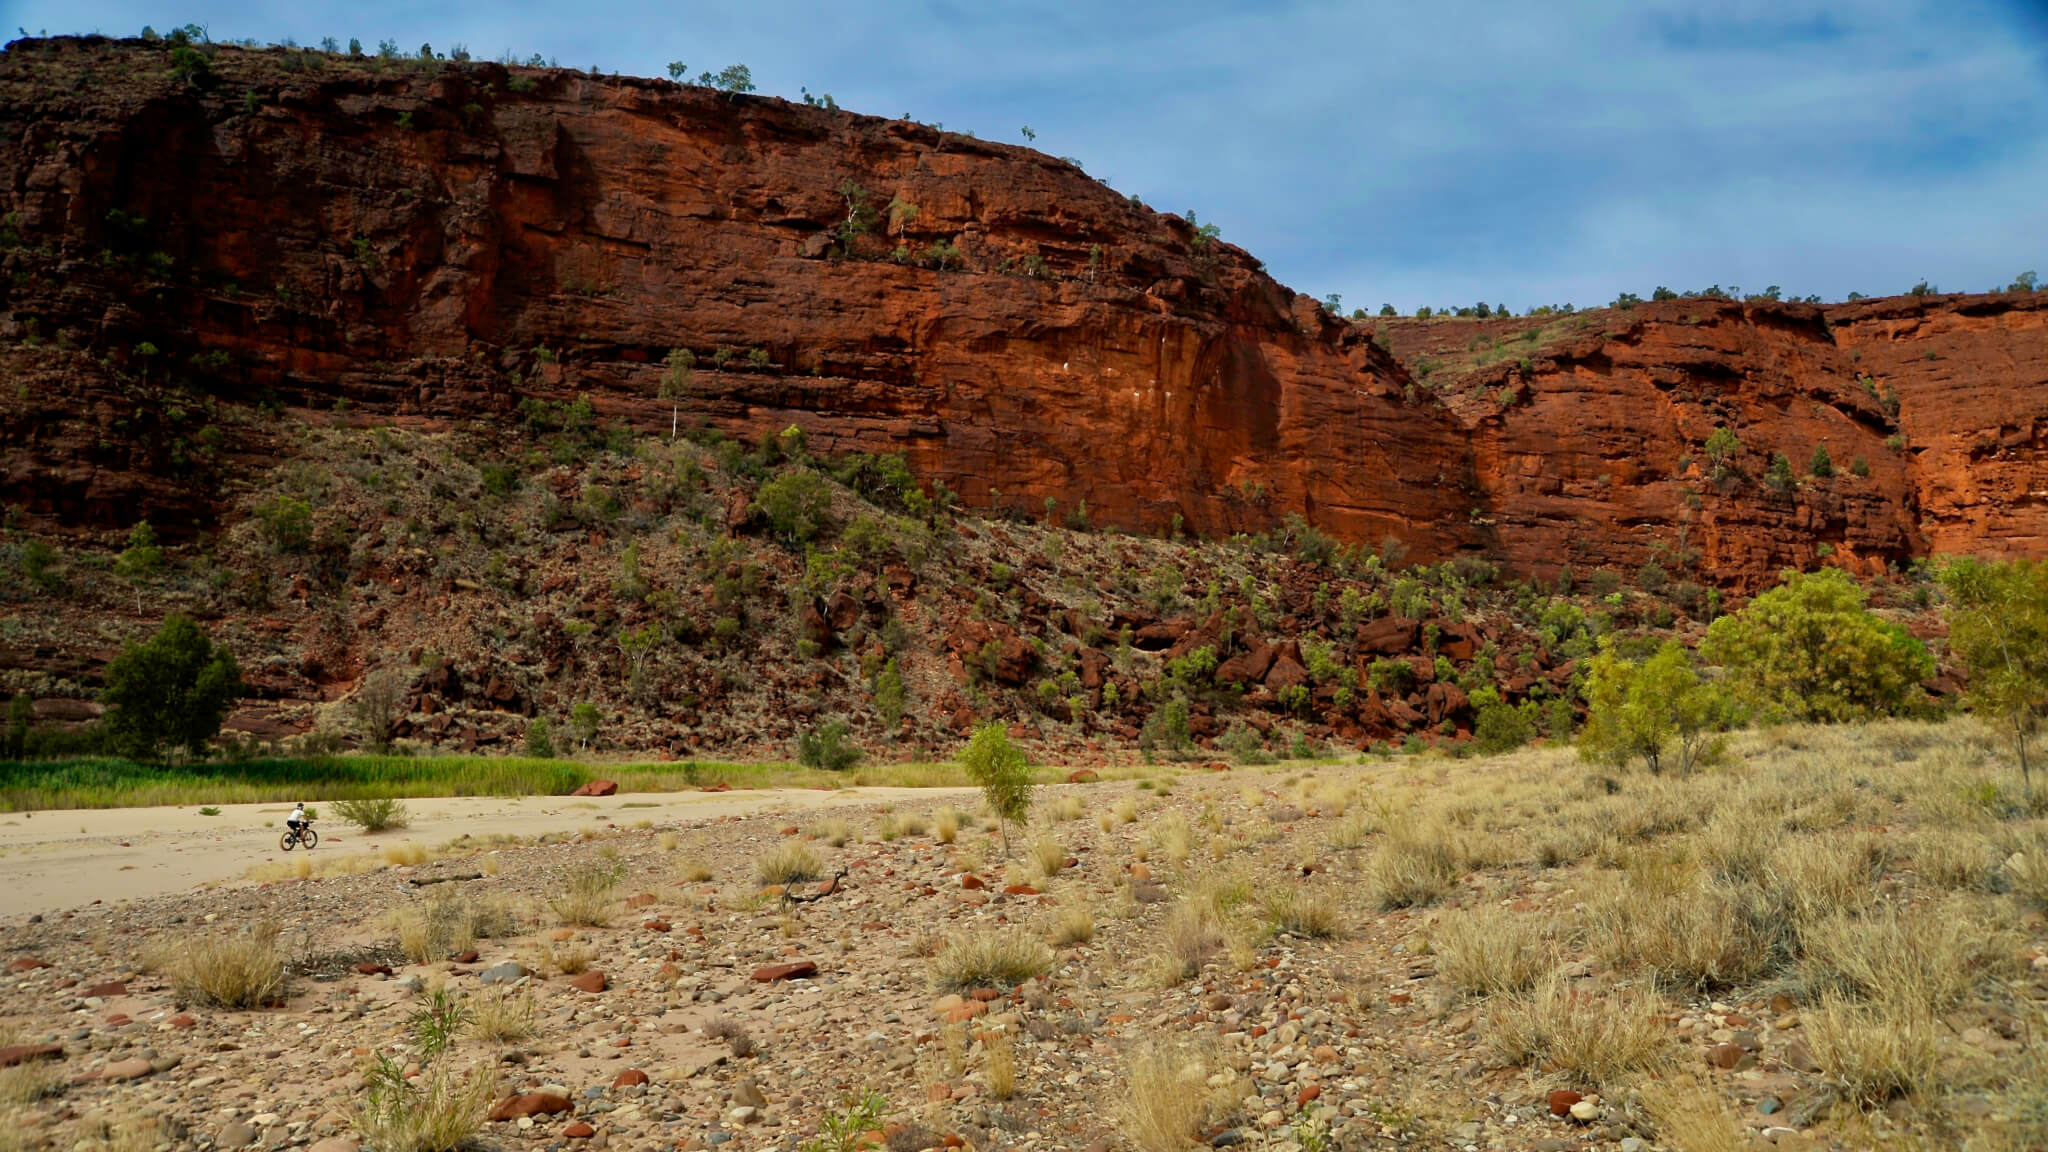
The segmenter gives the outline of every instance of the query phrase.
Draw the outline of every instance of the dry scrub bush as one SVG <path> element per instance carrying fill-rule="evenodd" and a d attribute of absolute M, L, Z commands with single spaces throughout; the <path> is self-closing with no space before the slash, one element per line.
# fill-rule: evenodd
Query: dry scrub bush
<path fill-rule="evenodd" d="M 711 880 L 715 874 L 709 863 L 697 858 L 687 858 L 678 865 L 677 874 L 680 880 L 685 883 L 699 883 Z"/>
<path fill-rule="evenodd" d="M 1703 878 L 1674 890 L 1624 880 L 1587 902 L 1596 953 L 1614 968 L 1646 970 L 1661 987 L 1697 992 L 1730 988 L 1758 979 L 1774 969 L 1779 959 L 1757 905 L 1744 897 L 1755 890 L 1710 882 Z"/>
<path fill-rule="evenodd" d="M 508 904 L 501 899 L 472 902 L 445 891 L 427 903 L 392 910 L 388 919 L 403 952 L 412 963 L 425 964 L 469 948 L 479 939 L 502 937 L 516 932 L 516 920 Z"/>
<path fill-rule="evenodd" d="M 1078 819 L 1083 815 L 1084 807 L 1082 799 L 1075 794 L 1059 797 L 1051 806 L 1051 817 L 1054 822 L 1063 822 Z"/>
<path fill-rule="evenodd" d="M 1146 1044 L 1133 1053 L 1127 1066 L 1119 1108 L 1119 1127 L 1141 1152 L 1183 1152 L 1226 1115 L 1232 1101 L 1232 1085 L 1211 1086 L 1210 1081 L 1218 1065 L 1213 1053 L 1203 1047 L 1160 1041 Z"/>
<path fill-rule="evenodd" d="M 482 1127 L 496 1092 L 496 1078 L 490 1066 L 479 1066 L 459 1075 L 439 1063 L 411 1081 L 381 1084 L 370 1091 L 355 1110 L 354 1125 L 367 1143 L 379 1152 L 450 1152 L 467 1144 Z"/>
<path fill-rule="evenodd" d="M 1137 816 L 1137 809 L 1136 802 L 1132 798 L 1126 797 L 1115 804 L 1112 810 L 1117 822 L 1123 824 L 1131 824 L 1136 822 Z"/>
<path fill-rule="evenodd" d="M 813 880 L 822 874 L 822 863 L 816 853 L 806 845 L 797 841 L 785 840 L 756 858 L 755 867 L 758 880 L 764 886 L 781 886 Z"/>
<path fill-rule="evenodd" d="M 1063 906 L 1055 916 L 1051 932 L 1052 941 L 1056 946 L 1087 942 L 1093 939 L 1096 928 L 1093 914 L 1085 905 L 1075 902 Z"/>
<path fill-rule="evenodd" d="M 476 1036 L 488 1043 L 507 1044 L 517 1043 L 533 1036 L 537 1031 L 535 1006 L 531 995 L 499 989 L 479 997 L 471 1004 L 470 1026 Z"/>
<path fill-rule="evenodd" d="M 675 833 L 666 831 L 659 834 L 656 839 L 657 848 L 664 852 L 672 852 L 678 849 L 681 842 L 679 836 Z"/>
<path fill-rule="evenodd" d="M 563 880 L 563 889 L 549 901 L 549 908 L 563 925 L 582 927 L 602 927 L 608 925 L 615 909 L 614 892 L 624 877 L 624 866 L 613 860 L 598 860 L 575 865 L 566 870 Z"/>
<path fill-rule="evenodd" d="M 1739 1118 L 1730 1107 L 1724 1093 L 1699 1077 L 1688 1075 L 1657 1079 L 1643 1086 L 1641 1093 L 1643 1105 L 1658 1129 L 1661 1144 L 1671 1152 L 1750 1152 L 1754 1147 Z"/>
<path fill-rule="evenodd" d="M 1806 933 L 1803 971 L 1810 984 L 1836 993 L 1868 999 L 1891 1013 L 1940 1012 L 1961 1001 L 1982 982 L 2012 966 L 2016 939 L 2004 928 L 1984 925 L 1984 913 L 1972 914 L 1965 904 L 1954 901 L 1932 908 L 1905 911 L 1886 903 L 1855 917 L 1840 915 L 1815 925 Z"/>
<path fill-rule="evenodd" d="M 1542 927 L 1530 916 L 1518 915 L 1492 904 L 1465 911 L 1450 911 L 1429 931 L 1429 944 L 1436 958 L 1436 972 L 1462 992 L 1483 996 L 1524 993 L 1535 987 L 1555 969 L 1559 960 L 1557 947 L 1545 939 Z"/>
<path fill-rule="evenodd" d="M 1035 840 L 1030 847 L 1030 855 L 1039 875 L 1047 880 L 1056 877 L 1064 868 L 1068 850 L 1064 844 L 1050 837 Z"/>
<path fill-rule="evenodd" d="M 1014 1044 L 1007 1030 L 998 1028 L 988 1034 L 984 1042 L 985 1075 L 990 1094 L 998 1100 L 1010 1100 L 1016 1093 L 1017 1063 Z"/>
<path fill-rule="evenodd" d="M 940 843 L 951 844 L 956 840 L 961 820 L 960 813 L 952 808 L 945 808 L 936 813 L 934 820 L 934 830 L 936 838 Z"/>
<path fill-rule="evenodd" d="M 814 839 L 822 841 L 835 848 L 843 847 L 852 836 L 851 828 L 845 820 L 837 818 L 830 818 L 815 822 L 807 830 L 807 835 Z"/>
<path fill-rule="evenodd" d="M 278 945 L 279 926 L 265 921 L 237 933 L 197 935 L 163 945 L 154 952 L 152 966 L 164 973 L 182 997 L 212 1006 L 235 1009 L 260 1007 L 279 999 L 284 989 L 283 955 Z"/>
<path fill-rule="evenodd" d="M 1527 995 L 1499 999 L 1487 1023 L 1487 1042 L 1497 1055 L 1514 1066 L 1548 1065 L 1574 1079 L 1608 1089 L 1632 1076 L 1658 1068 L 1670 1060 L 1671 1049 L 1657 1001 L 1649 995 L 1619 990 L 1579 991 L 1551 978 Z"/>
<path fill-rule="evenodd" d="M 1013 987 L 1051 968 L 1055 957 L 1044 943 L 1017 929 L 955 934 L 932 960 L 933 981 L 941 989 L 960 991 L 983 987 Z"/>
<path fill-rule="evenodd" d="M 746 1028 L 735 1020 L 722 1015 L 712 1018 L 703 1025 L 702 1032 L 709 1039 L 725 1041 L 731 1054 L 739 1059 L 750 1056 L 756 1051 L 756 1043 Z"/>
<path fill-rule="evenodd" d="M 1880 1105 L 1894 1098 L 1912 1095 L 1935 1084 L 1940 1058 L 1936 1036 L 1939 1024 L 1929 1011 L 1875 1004 L 1858 1004 L 1830 994 L 1804 1016 L 1810 1050 L 1823 1073 L 1846 1094 L 1863 1104 Z"/>
<path fill-rule="evenodd" d="M 1376 902 L 1384 909 L 1424 906 L 1435 903 L 1454 887 L 1463 873 L 1462 852 L 1450 829 L 1440 821 L 1425 820 L 1395 825 L 1367 868 L 1367 882 Z"/>
<path fill-rule="evenodd" d="M 1340 913 L 1336 901 L 1326 893 L 1313 892 L 1297 884 L 1285 887 L 1269 895 L 1263 903 L 1266 916 L 1276 929 L 1309 938 L 1327 938 L 1337 935 L 1340 929 Z"/>

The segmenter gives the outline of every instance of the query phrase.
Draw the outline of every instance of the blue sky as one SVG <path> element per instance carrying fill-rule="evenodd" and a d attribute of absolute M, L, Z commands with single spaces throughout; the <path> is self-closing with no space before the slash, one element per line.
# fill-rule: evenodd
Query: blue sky
<path fill-rule="evenodd" d="M 1898 293 L 1924 277 L 1947 290 L 1985 290 L 2031 268 L 2048 277 L 2048 3 L 2043 0 L 1555 0 L 1551 3 L 1127 0 L 1119 4 L 938 0 L 535 3 L 527 0 L 326 6 L 294 0 L 182 0 L 170 10 L 124 0 L 8 0 L 6 26 L 132 35 L 146 23 L 204 22 L 216 38 L 394 40 L 408 49 L 464 45 L 478 57 L 541 52 L 565 65 L 658 76 L 672 59 L 696 72 L 744 61 L 764 93 L 828 92 L 850 110 L 913 117 L 1013 143 L 1030 124 L 1037 144 L 1165 210 L 1194 209 L 1299 291 L 1342 294 L 1345 307 L 1606 302 L 1619 290 L 1780 285 L 1790 294 Z"/>

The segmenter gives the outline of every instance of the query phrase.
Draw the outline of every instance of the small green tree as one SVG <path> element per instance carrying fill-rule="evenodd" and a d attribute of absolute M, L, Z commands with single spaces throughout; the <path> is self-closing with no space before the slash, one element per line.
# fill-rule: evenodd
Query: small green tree
<path fill-rule="evenodd" d="M 806 543 L 814 538 L 830 524 L 831 493 L 828 485 L 817 473 L 804 467 L 781 474 L 763 485 L 755 498 L 775 533 L 791 544 Z"/>
<path fill-rule="evenodd" d="M 552 739 L 552 727 L 546 717 L 536 717 L 529 723 L 525 736 L 525 754 L 529 757 L 541 759 L 551 759 L 555 757 L 556 751 Z"/>
<path fill-rule="evenodd" d="M 182 749 L 195 756 L 203 755 L 210 740 L 217 735 L 227 711 L 243 692 L 238 663 L 226 648 L 217 648 L 189 616 L 171 615 L 151 640 L 126 647 L 108 668 L 101 700 L 108 708 L 104 723 L 110 745 L 125 754 L 142 761 L 159 761 L 166 752 Z"/>
<path fill-rule="evenodd" d="M 2029 742 L 2048 713 L 2048 562 L 2026 560 L 1994 562 L 1961 559 L 1946 565 L 1939 576 L 1949 600 L 1950 649 L 1963 659 L 1970 673 L 1966 699 L 1978 714 L 2005 726 L 2012 740 L 2028 793 L 2032 793 Z"/>
<path fill-rule="evenodd" d="M 874 685 L 873 701 L 877 716 L 885 725 L 893 729 L 901 719 L 906 708 L 906 688 L 896 659 L 891 657 L 877 675 Z"/>
<path fill-rule="evenodd" d="M 1704 660 L 1725 667 L 1736 697 L 1766 718 L 1838 723 L 1907 711 L 1925 699 L 1919 683 L 1933 674 L 1934 664 L 1924 645 L 1897 626 L 1866 610 L 1866 594 L 1843 570 L 1828 568 L 1809 574 L 1787 571 L 1780 586 L 1756 597 L 1742 611 L 1714 620 L 1699 651 Z"/>
<path fill-rule="evenodd" d="M 572 707 L 569 720 L 570 733 L 578 742 L 579 748 L 586 751 L 595 738 L 601 721 L 601 713 L 595 705 L 588 701 L 580 701 Z"/>
<path fill-rule="evenodd" d="M 671 350 L 666 356 L 658 393 L 660 398 L 670 400 L 672 404 L 672 416 L 671 439 L 675 439 L 679 429 L 679 411 L 680 399 L 688 395 L 692 383 L 695 358 L 692 352 L 682 347 Z"/>
<path fill-rule="evenodd" d="M 1734 702 L 1723 687 L 1700 678 L 1682 644 L 1668 640 L 1652 656 L 1638 664 L 1621 658 L 1609 640 L 1592 660 L 1585 692 L 1589 712 L 1577 744 L 1583 759 L 1621 765 L 1639 755 L 1653 774 L 1661 773 L 1668 747 L 1677 742 L 1676 772 L 1686 776 L 1718 749 L 1719 735 L 1737 719 Z"/>
<path fill-rule="evenodd" d="M 142 591 L 144 584 L 163 566 L 163 554 L 153 529 L 146 519 L 137 523 L 129 534 L 127 547 L 115 558 L 114 567 L 116 574 L 129 583 L 135 592 L 138 614 L 142 609 Z"/>
<path fill-rule="evenodd" d="M 986 803 L 999 820 L 1004 854 L 1008 853 L 1007 826 L 1013 822 L 1023 823 L 1028 819 L 1033 783 L 1025 755 L 1010 741 L 1004 724 L 997 722 L 979 728 L 961 755 L 961 761 L 968 774 L 983 790 Z"/>
<path fill-rule="evenodd" d="M 29 736 L 33 722 L 33 699 L 25 694 L 18 693 L 10 699 L 4 738 L 0 738 L 0 759 L 19 760 L 26 756 Z"/>
<path fill-rule="evenodd" d="M 1815 445 L 1809 464 L 1809 475 L 1818 478 L 1824 478 L 1831 477 L 1834 473 L 1831 456 L 1825 444 L 1820 443 Z"/>
<path fill-rule="evenodd" d="M 1789 492 L 1797 485 L 1790 460 L 1781 452 L 1773 453 L 1765 477 L 1765 484 L 1777 492 Z"/>

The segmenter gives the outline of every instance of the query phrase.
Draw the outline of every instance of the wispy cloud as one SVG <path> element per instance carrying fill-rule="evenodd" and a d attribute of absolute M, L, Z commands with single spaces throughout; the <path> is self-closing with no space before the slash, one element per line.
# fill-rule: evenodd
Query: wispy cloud
<path fill-rule="evenodd" d="M 1195 209 L 1302 291 L 1343 293 L 1347 305 L 1605 301 L 1618 291 L 1733 283 L 1827 296 L 1901 290 L 1924 276 L 1946 287 L 1984 289 L 2048 258 L 2048 6 L 2022 0 L 1719 0 L 1590 0 L 1515 7 L 1469 0 L 1393 4 L 1134 0 L 1116 5 L 955 0 L 884 0 L 859 6 L 776 0 L 696 4 L 469 2 L 424 6 L 372 3 L 329 12 L 271 0 L 200 0 L 184 9 L 220 37 L 393 39 L 403 46 L 465 44 L 478 55 L 544 53 L 565 65 L 655 75 L 677 58 L 696 71 L 744 60 L 765 93 L 830 92 L 849 109 L 918 118 L 1011 141 L 1030 123 L 1038 143 L 1164 209 Z M 136 0 L 82 6 L 50 0 L 17 0 L 17 21 L 31 30 L 132 33 L 162 12 Z"/>

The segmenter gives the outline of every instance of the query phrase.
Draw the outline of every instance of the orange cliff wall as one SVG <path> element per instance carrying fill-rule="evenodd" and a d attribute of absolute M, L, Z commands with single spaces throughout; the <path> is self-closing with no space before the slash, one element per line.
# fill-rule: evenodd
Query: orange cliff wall
<path fill-rule="evenodd" d="M 607 416 L 666 431 L 671 406 L 657 396 L 663 354 L 687 346 L 699 364 L 682 416 L 750 436 L 799 424 L 820 452 L 897 452 L 977 505 L 1089 507 L 1097 524 L 1221 533 L 1269 528 L 1294 512 L 1351 541 L 1400 536 L 1417 561 L 1482 550 L 1521 572 L 1636 566 L 1661 555 L 1688 575 L 1744 588 L 1829 555 L 1864 570 L 1937 550 L 2040 554 L 2041 422 L 2048 386 L 2040 297 L 1949 297 L 1822 307 L 1687 300 L 1591 314 L 1598 322 L 1528 356 L 1425 387 L 1370 334 L 1395 322 L 1343 323 L 1265 275 L 1251 256 L 1130 201 L 1062 160 L 908 123 L 661 83 L 485 65 L 349 62 L 308 54 L 217 49 L 207 92 L 175 77 L 161 48 L 89 39 L 18 42 L 0 60 L 0 202 L 19 237 L 0 296 L 8 372 L 31 385 L 0 398 L 0 495 L 54 526 L 209 523 L 235 478 L 289 447 L 252 421 L 235 426 L 211 476 L 179 479 L 169 435 L 133 444 L 156 368 L 225 353 L 196 385 L 233 404 L 274 397 L 310 419 L 345 398 L 357 414 L 427 424 L 507 420 L 521 399 L 587 395 Z M 915 204 L 914 218 L 879 216 L 854 260 L 831 253 L 851 181 L 877 206 Z M 1747 450 L 1717 483 L 1701 445 L 1726 424 Z M 1785 452 L 1803 479 L 1788 493 L 1761 484 L 1771 451 Z M 958 269 L 916 267 L 915 258 L 942 243 L 958 248 Z M 1814 443 L 1828 443 L 1838 475 L 1804 479 Z"/>

